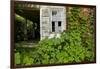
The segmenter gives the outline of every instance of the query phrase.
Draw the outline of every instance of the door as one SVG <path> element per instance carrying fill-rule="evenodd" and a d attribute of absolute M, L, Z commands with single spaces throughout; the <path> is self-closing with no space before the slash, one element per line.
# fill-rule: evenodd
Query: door
<path fill-rule="evenodd" d="M 48 7 L 47 9 L 47 6 L 41 6 L 40 11 L 40 30 L 41 36 L 41 40 L 44 39 L 44 38 L 49 36 L 49 33 L 51 29 L 50 22 L 50 14 L 49 16 L 50 12 Z"/>

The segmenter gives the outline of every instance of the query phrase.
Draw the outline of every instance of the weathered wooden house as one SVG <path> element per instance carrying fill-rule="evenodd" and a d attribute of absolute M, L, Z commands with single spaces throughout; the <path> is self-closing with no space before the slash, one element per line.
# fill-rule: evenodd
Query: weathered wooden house
<path fill-rule="evenodd" d="M 64 6 L 54 6 L 48 5 L 50 6 L 46 5 L 36 5 L 28 3 L 16 3 L 15 8 L 16 6 L 15 10 L 17 10 L 16 13 L 22 17 L 23 17 L 25 21 L 24 24 L 30 24 L 27 22 L 30 21 L 31 21 L 34 28 L 33 28 L 34 30 L 33 31 L 31 30 L 32 33 L 31 33 L 33 38 L 31 39 L 35 39 L 39 37 L 40 40 L 44 39 L 46 37 L 50 37 L 51 39 L 51 35 L 54 34 L 59 34 L 65 30 L 66 30 L 66 7 Z M 25 27 L 25 31 L 27 30 L 26 28 L 28 27 Z M 28 25 L 24 25 L 26 26 Z M 36 26 L 36 30 L 35 28 Z"/>
<path fill-rule="evenodd" d="M 54 33 L 55 34 L 59 34 L 65 30 L 66 30 L 66 7 L 64 6 L 40 6 L 40 38 L 43 39 L 46 37 L 52 37 L 50 35 Z"/>

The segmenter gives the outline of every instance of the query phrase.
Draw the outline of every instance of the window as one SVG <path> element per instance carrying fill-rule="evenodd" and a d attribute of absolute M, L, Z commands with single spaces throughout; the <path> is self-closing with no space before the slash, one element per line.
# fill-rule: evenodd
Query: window
<path fill-rule="evenodd" d="M 55 22 L 53 20 L 52 25 L 52 32 L 55 32 Z"/>
<path fill-rule="evenodd" d="M 52 16 L 56 15 L 57 13 L 57 11 L 52 11 Z"/>
<path fill-rule="evenodd" d="M 58 21 L 58 26 L 61 26 L 61 21 Z"/>

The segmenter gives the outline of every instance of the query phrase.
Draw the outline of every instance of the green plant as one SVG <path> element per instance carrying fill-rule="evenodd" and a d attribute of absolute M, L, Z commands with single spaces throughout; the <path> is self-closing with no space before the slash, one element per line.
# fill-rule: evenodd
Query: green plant
<path fill-rule="evenodd" d="M 16 56 L 15 61 L 17 61 L 16 64 L 26 65 L 37 64 L 51 64 L 68 63 L 77 63 L 85 61 L 90 62 L 94 61 L 94 55 L 96 55 L 92 52 L 94 52 L 94 39 L 93 35 L 94 37 L 94 31 L 93 33 L 94 29 L 93 25 L 94 19 L 94 15 L 92 14 L 89 16 L 87 17 L 83 16 L 85 17 L 80 17 L 81 9 L 80 7 L 73 7 L 69 10 L 70 14 L 68 17 L 68 29 L 65 31 L 61 33 L 61 37 L 59 38 L 54 37 L 54 38 L 49 39 L 47 38 L 42 40 L 38 43 L 37 47 L 36 47 L 32 49 L 24 49 L 16 48 Z M 89 23 L 87 23 L 88 21 L 86 20 L 90 20 Z M 88 24 L 89 26 L 86 25 Z M 21 57 L 23 58 L 20 58 Z"/>

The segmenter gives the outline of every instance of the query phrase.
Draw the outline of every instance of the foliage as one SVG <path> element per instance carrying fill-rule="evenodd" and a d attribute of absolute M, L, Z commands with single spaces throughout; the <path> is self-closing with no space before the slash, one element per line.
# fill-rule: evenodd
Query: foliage
<path fill-rule="evenodd" d="M 25 19 L 17 14 L 15 14 L 15 22 L 14 27 L 15 31 L 14 32 L 15 37 L 14 37 L 16 40 L 15 39 L 16 43 L 18 41 L 24 40 L 25 36 L 23 35 L 25 34 L 24 31 L 25 26 L 24 22 L 25 24 Z"/>
<path fill-rule="evenodd" d="M 39 42 L 37 47 L 31 49 L 25 48 L 27 49 L 23 48 L 17 48 L 16 46 L 15 63 L 18 64 L 23 65 L 40 64 L 51 64 L 68 63 L 76 63 L 83 62 L 85 61 L 90 62 L 94 61 L 94 35 L 93 31 L 94 29 L 93 25 L 94 21 L 94 15 L 91 14 L 91 15 L 87 17 L 83 16 L 85 17 L 80 17 L 81 8 L 79 7 L 71 7 L 73 8 L 69 10 L 70 14 L 68 17 L 68 30 L 62 33 L 61 32 L 61 37 L 59 38 L 55 38 L 55 37 L 50 39 L 46 38 L 47 39 L 42 40 Z M 89 26 L 87 26 L 87 23 L 89 18 Z"/>
<path fill-rule="evenodd" d="M 20 64 L 20 55 L 18 51 L 16 54 L 15 52 L 15 62 L 16 64 Z"/>
<path fill-rule="evenodd" d="M 22 41 L 30 39 L 33 39 L 34 38 L 34 34 L 33 34 L 35 31 L 35 27 L 34 29 L 35 25 L 34 27 L 35 22 L 34 24 L 33 22 L 29 20 L 24 17 L 21 16 L 17 14 L 15 14 L 15 20 L 14 29 L 15 29 L 14 33 L 15 37 L 13 38 L 15 38 L 15 42 Z"/>

